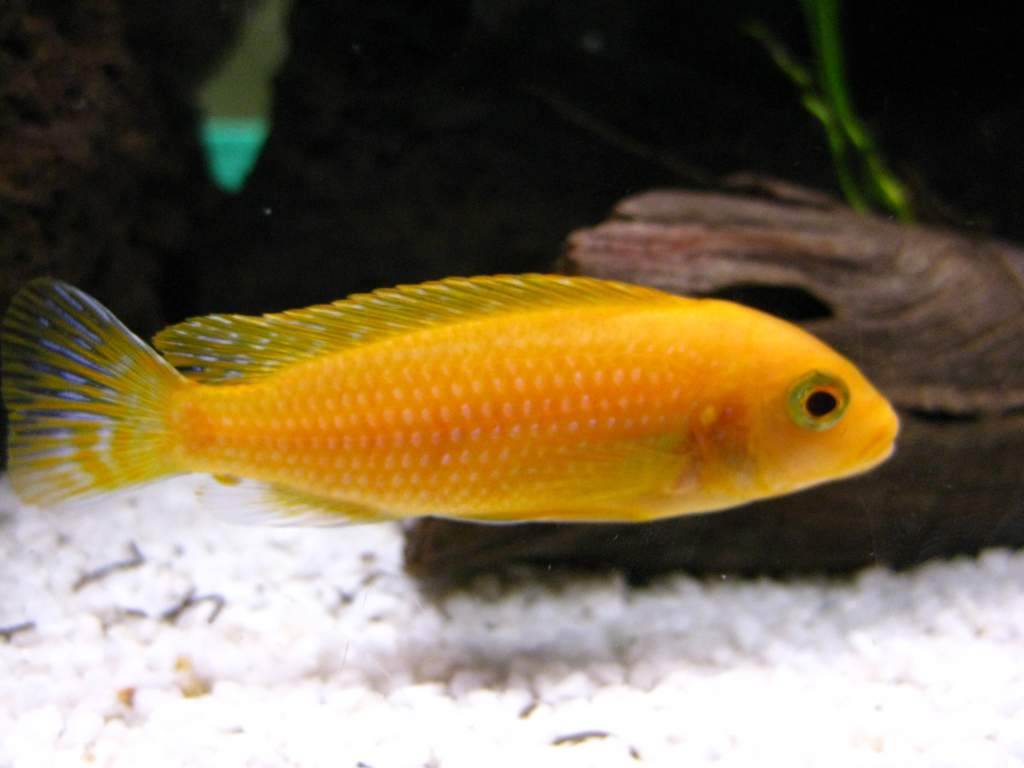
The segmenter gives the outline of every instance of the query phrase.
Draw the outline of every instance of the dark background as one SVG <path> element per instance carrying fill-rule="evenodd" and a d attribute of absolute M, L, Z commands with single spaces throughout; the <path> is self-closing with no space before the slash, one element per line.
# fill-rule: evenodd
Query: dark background
<path fill-rule="evenodd" d="M 802 109 L 792 86 L 740 27 L 757 18 L 805 57 L 809 46 L 797 2 L 488 2 L 296 2 L 289 22 L 290 54 L 276 82 L 272 135 L 243 193 L 228 197 L 210 186 L 195 137 L 194 91 L 227 51 L 248 6 L 242 2 L 150 4 L 135 0 L 86 0 L 78 3 L 10 1 L 0 13 L 0 302 L 32 274 L 56 273 L 84 285 L 144 332 L 191 313 L 219 310 L 268 311 L 339 297 L 354 290 L 448 274 L 544 268 L 556 257 L 569 230 L 598 222 L 623 195 L 659 185 L 714 186 L 722 175 L 747 170 L 834 191 L 833 169 L 820 126 Z M 1000 15 L 851 2 L 842 16 L 852 96 L 895 169 L 912 183 L 926 217 L 1011 238 L 1024 236 L 1018 208 L 1024 181 L 1022 94 L 1017 31 Z"/>

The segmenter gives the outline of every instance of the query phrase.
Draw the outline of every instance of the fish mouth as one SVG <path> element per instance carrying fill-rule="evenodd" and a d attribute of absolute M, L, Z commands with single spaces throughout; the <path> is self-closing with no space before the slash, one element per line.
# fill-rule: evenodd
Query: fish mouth
<path fill-rule="evenodd" d="M 886 420 L 874 433 L 863 450 L 859 453 L 858 464 L 865 470 L 872 468 L 888 459 L 895 452 L 895 441 L 900 429 L 899 419 L 893 411 L 890 419 Z"/>

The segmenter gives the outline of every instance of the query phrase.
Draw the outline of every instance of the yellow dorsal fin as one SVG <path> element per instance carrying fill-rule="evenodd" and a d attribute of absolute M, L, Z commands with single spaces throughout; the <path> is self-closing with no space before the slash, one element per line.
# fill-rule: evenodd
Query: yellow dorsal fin
<path fill-rule="evenodd" d="M 357 294 L 333 303 L 260 316 L 216 315 L 194 318 L 162 330 L 153 342 L 173 365 L 190 377 L 206 383 L 238 383 L 255 381 L 295 362 L 409 332 L 501 314 L 595 304 L 645 304 L 681 301 L 679 297 L 649 288 L 585 277 L 530 274 L 457 278 L 377 290 L 368 294 Z"/>

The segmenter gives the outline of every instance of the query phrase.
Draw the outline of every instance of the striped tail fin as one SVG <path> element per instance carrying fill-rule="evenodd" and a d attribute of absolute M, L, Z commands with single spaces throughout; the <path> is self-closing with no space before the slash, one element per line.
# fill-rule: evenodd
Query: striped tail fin
<path fill-rule="evenodd" d="M 81 291 L 60 281 L 44 278 L 29 283 L 13 298 L 2 325 L 2 396 L 9 414 L 8 459 L 12 486 L 21 499 L 31 504 L 48 505 L 93 497 L 127 486 L 143 483 L 181 470 L 173 465 L 173 439 L 166 426 L 170 392 L 188 383 L 163 359 L 118 321 L 110 311 Z"/>

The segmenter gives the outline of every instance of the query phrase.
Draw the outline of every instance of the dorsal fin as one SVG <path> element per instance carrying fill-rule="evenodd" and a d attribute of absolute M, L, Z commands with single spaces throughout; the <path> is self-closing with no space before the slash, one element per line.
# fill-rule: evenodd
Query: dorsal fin
<path fill-rule="evenodd" d="M 646 304 L 679 301 L 680 297 L 649 288 L 594 278 L 528 274 L 448 279 L 357 294 L 333 303 L 260 316 L 216 315 L 194 318 L 162 330 L 154 339 L 155 346 L 183 373 L 203 383 L 250 383 L 295 362 L 417 330 L 500 314 L 579 305 L 608 304 Z"/>

